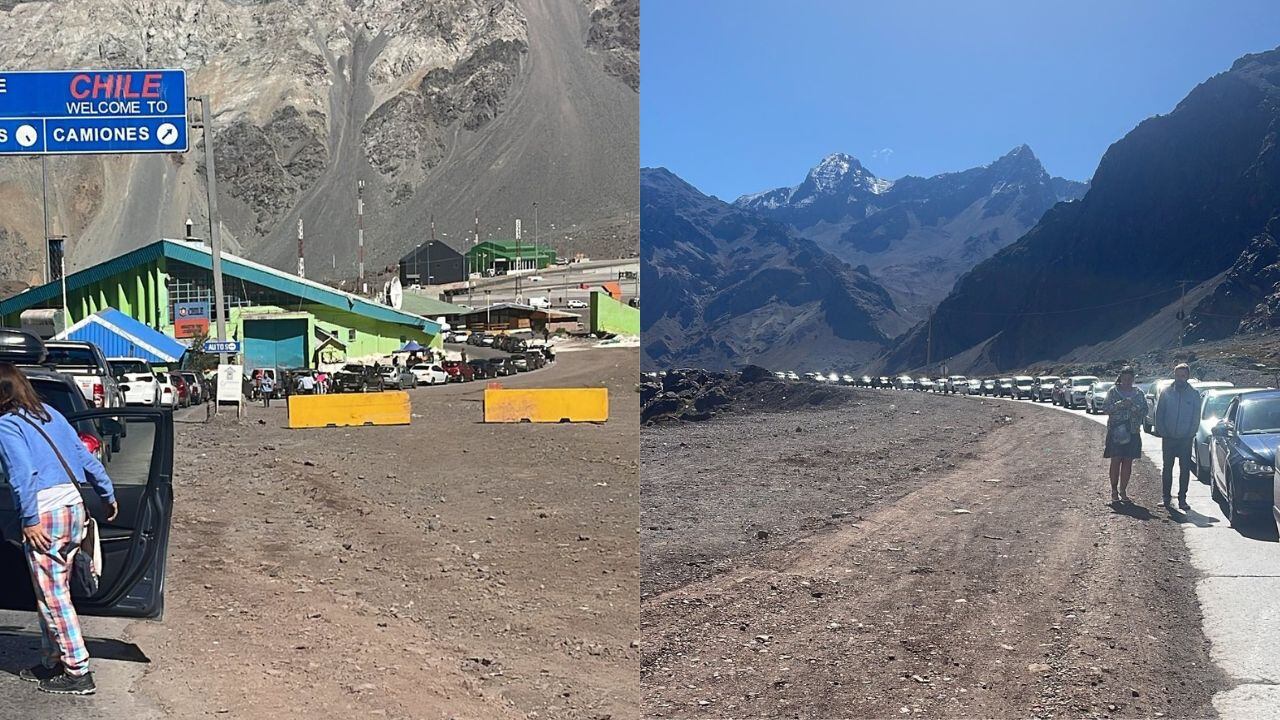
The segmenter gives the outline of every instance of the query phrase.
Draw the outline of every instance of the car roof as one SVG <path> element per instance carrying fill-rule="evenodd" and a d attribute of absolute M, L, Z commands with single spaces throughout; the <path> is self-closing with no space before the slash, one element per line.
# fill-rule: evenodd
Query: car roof
<path fill-rule="evenodd" d="M 45 381 L 54 381 L 74 385 L 76 382 L 66 375 L 55 370 L 40 366 L 20 366 L 22 371 L 25 376 L 32 380 Z"/>
<path fill-rule="evenodd" d="M 1280 390 L 1274 389 L 1268 389 L 1241 393 L 1241 399 L 1255 400 L 1264 399 L 1280 399 Z"/>
<path fill-rule="evenodd" d="M 1249 392 L 1259 392 L 1273 389 L 1274 388 L 1252 387 L 1231 387 L 1227 388 L 1211 388 L 1207 389 L 1202 393 L 1202 397 L 1216 397 L 1241 394 Z"/>

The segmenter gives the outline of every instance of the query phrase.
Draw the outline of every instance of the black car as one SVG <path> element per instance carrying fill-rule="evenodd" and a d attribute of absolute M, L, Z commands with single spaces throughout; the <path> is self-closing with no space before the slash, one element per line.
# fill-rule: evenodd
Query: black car
<path fill-rule="evenodd" d="M 524 353 L 529 369 L 535 370 L 546 366 L 546 360 L 542 353 L 535 350 L 529 350 Z"/>
<path fill-rule="evenodd" d="M 1232 526 L 1238 527 L 1250 516 L 1264 512 L 1270 513 L 1273 506 L 1273 469 L 1277 446 L 1280 442 L 1280 391 L 1265 390 L 1244 393 L 1234 398 L 1224 412 L 1222 421 L 1212 428 L 1210 441 L 1211 485 L 1214 500 L 1225 505 L 1226 513 Z"/>
<path fill-rule="evenodd" d="M 130 426 L 125 440 L 104 464 L 113 482 L 119 513 L 113 521 L 105 521 L 105 508 L 91 487 L 81 487 L 86 507 L 99 524 L 103 562 L 99 591 L 90 597 L 75 597 L 75 607 L 81 615 L 144 618 L 162 617 L 165 567 L 172 509 L 173 423 L 171 411 L 151 408 L 97 408 L 80 411 L 70 391 L 79 389 L 71 379 L 59 379 L 59 373 L 33 368 L 27 375 L 46 402 L 64 413 L 89 447 L 86 431 L 100 431 L 99 437 L 124 436 L 123 425 Z M 0 464 L 0 531 L 7 542 L 0 542 L 0 594 L 0 609 L 35 611 L 35 601 L 20 532 L 20 522 L 5 469 Z M 0 329 L 0 361 L 37 365 L 43 358 L 43 343 L 35 336 L 19 330 Z"/>
<path fill-rule="evenodd" d="M 517 374 L 519 372 L 513 361 L 509 358 L 489 358 L 490 370 L 490 376 L 508 376 Z"/>
<path fill-rule="evenodd" d="M 473 379 L 476 380 L 493 377 L 491 367 L 489 361 L 485 359 L 473 359 L 466 362 L 473 369 Z"/>
<path fill-rule="evenodd" d="M 375 367 L 354 363 L 349 363 L 333 374 L 332 385 L 335 392 L 356 392 L 379 391 L 383 390 L 384 379 Z"/>

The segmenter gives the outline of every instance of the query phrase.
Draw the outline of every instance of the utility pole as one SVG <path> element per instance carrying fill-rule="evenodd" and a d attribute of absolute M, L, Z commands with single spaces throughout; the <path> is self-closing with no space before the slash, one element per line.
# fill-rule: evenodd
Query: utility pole
<path fill-rule="evenodd" d="M 298 223 L 298 276 L 305 279 L 304 248 L 304 226 L 303 219 L 299 216 Z"/>
<path fill-rule="evenodd" d="M 365 285 L 364 250 L 363 202 L 362 196 L 364 185 L 364 180 L 357 180 L 357 187 L 358 247 L 358 281 L 360 288 L 360 293 L 364 295 L 367 291 Z"/>
<path fill-rule="evenodd" d="M 931 372 L 931 361 L 932 339 L 932 324 L 933 316 L 931 313 L 928 319 L 927 341 L 926 368 L 926 372 Z"/>
<path fill-rule="evenodd" d="M 210 104 L 208 94 L 190 100 L 198 100 L 201 106 L 201 119 L 199 127 L 202 129 L 206 172 L 206 188 L 208 200 L 211 255 L 211 268 L 214 286 L 214 312 L 216 323 L 217 340 L 223 341 L 227 340 L 226 327 L 224 287 L 221 262 L 221 250 L 220 223 L 218 219 L 215 158 L 213 147 Z M 228 364 L 229 358 L 227 353 L 219 352 L 219 365 Z"/>
<path fill-rule="evenodd" d="M 480 234 L 478 214 L 478 209 L 476 210 L 475 219 L 474 232 L 475 244 L 477 248 L 480 241 Z M 483 268 L 482 267 L 477 269 L 482 272 Z"/>
<path fill-rule="evenodd" d="M 426 283 L 423 284 L 429 287 L 431 280 L 431 256 L 436 238 L 434 215 L 432 213 L 430 224 L 431 234 L 427 250 L 427 272 Z"/>
<path fill-rule="evenodd" d="M 1181 280 L 1177 282 L 1179 283 L 1181 292 L 1179 305 L 1179 309 L 1176 316 L 1181 326 L 1182 330 L 1179 334 L 1179 341 L 1180 347 L 1185 345 L 1186 316 L 1185 307 L 1185 303 L 1186 287 L 1188 283 L 1193 282 L 1188 280 Z"/>
<path fill-rule="evenodd" d="M 517 303 L 522 302 L 520 269 L 523 263 L 521 243 L 521 222 L 518 217 L 515 221 L 515 236 L 516 246 L 515 269 L 515 298 Z"/>
<path fill-rule="evenodd" d="M 532 204 L 535 222 L 534 249 L 534 256 L 535 270 L 539 257 L 539 234 L 538 211 L 538 204 L 535 200 Z"/>
<path fill-rule="evenodd" d="M 43 269 L 43 279 L 45 283 L 50 282 L 52 270 L 52 257 L 49 250 L 50 236 L 50 223 L 48 207 L 47 168 L 47 155 L 40 155 L 41 164 L 42 186 L 45 261 Z"/>

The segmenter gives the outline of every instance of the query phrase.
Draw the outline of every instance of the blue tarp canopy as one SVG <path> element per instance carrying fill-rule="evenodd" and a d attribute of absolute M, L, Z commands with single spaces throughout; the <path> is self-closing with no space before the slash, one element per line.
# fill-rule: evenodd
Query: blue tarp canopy
<path fill-rule="evenodd" d="M 416 340 L 410 340 L 397 352 L 419 352 L 425 349 Z"/>
<path fill-rule="evenodd" d="M 107 358 L 138 358 L 150 363 L 177 363 L 188 349 L 183 344 L 113 308 L 108 308 L 89 316 L 59 334 L 58 339 L 92 342 L 98 346 Z"/>

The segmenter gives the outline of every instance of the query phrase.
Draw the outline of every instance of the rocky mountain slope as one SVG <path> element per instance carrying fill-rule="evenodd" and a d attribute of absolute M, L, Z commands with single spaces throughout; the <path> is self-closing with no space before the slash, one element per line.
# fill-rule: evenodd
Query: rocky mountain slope
<path fill-rule="evenodd" d="M 1193 287 L 1226 272 L 1240 259 L 1245 273 L 1261 272 L 1270 264 L 1263 258 L 1241 259 L 1280 207 L 1280 53 L 1280 49 L 1241 58 L 1228 70 L 1200 84 L 1169 114 L 1148 119 L 1110 147 L 1100 163 L 1088 193 L 1081 201 L 1054 206 L 1026 236 L 968 272 L 932 315 L 932 358 L 965 357 L 951 364 L 955 370 L 1013 368 L 1063 356 L 1074 348 L 1106 342 L 1141 324 L 1179 300 L 1181 280 Z M 920 324 L 887 355 L 882 364 L 891 370 L 923 366 L 929 344 L 929 324 Z M 1265 240 L 1254 250 L 1265 254 Z"/>
<path fill-rule="evenodd" d="M 638 0 L 97 0 L 89 13 L 82 4 L 35 0 L 0 5 L 0 51 L 10 69 L 101 67 L 180 67 L 188 70 L 189 93 L 212 97 L 221 218 L 230 249 L 282 268 L 295 268 L 297 220 L 304 219 L 309 275 L 350 278 L 355 269 L 356 183 L 364 179 L 367 268 L 385 267 L 421 240 L 433 215 L 442 240 L 460 248 L 479 210 L 482 236 L 510 236 L 517 216 L 532 233 L 535 201 L 544 242 L 602 257 L 635 253 L 637 237 L 618 237 L 636 210 L 638 149 Z M 49 164 L 54 231 L 69 235 L 69 262 L 74 270 L 163 236 L 180 235 L 186 217 L 207 228 L 200 131 L 192 131 L 193 150 L 185 155 L 53 157 Z M 0 194 L 9 210 L 0 220 L 0 241 L 19 250 L 0 259 L 0 278 L 29 282 L 40 277 L 40 175 L 37 161 L 13 158 L 0 163 Z"/>
<path fill-rule="evenodd" d="M 892 182 L 875 176 L 855 158 L 839 152 L 825 157 L 798 186 L 780 188 L 739 198 L 734 205 L 792 225 L 795 230 L 851 264 L 867 266 L 876 280 L 887 288 L 904 314 L 919 320 L 950 291 L 959 276 L 1023 235 L 1058 201 L 1079 199 L 1087 189 L 1087 184 L 1049 176 L 1030 148 L 1023 144 L 988 165 L 927 178 L 908 176 Z"/>
<path fill-rule="evenodd" d="M 849 368 L 877 354 L 887 342 L 906 327 L 887 292 L 871 279 L 865 268 L 852 268 L 783 225 L 705 195 L 670 172 L 662 168 L 641 170 L 642 280 L 646 296 L 642 309 L 642 366 L 656 368 L 687 366 L 719 368 L 755 363 L 769 367 L 826 364 Z"/>

